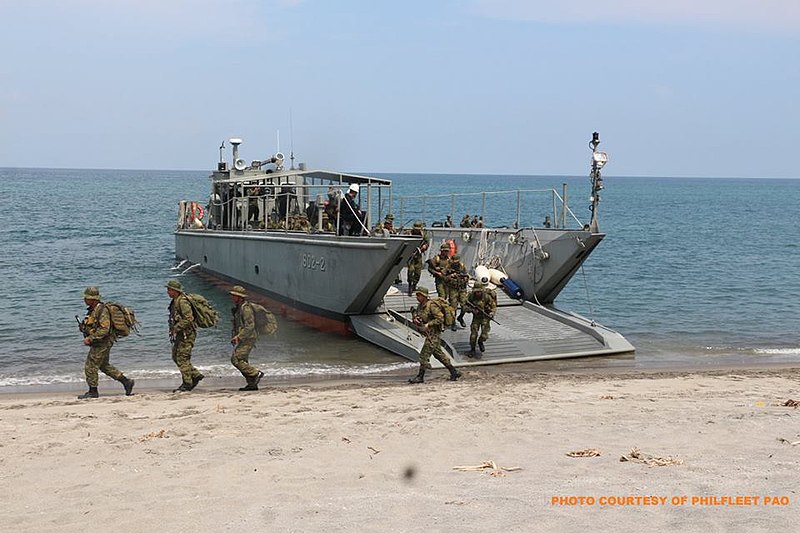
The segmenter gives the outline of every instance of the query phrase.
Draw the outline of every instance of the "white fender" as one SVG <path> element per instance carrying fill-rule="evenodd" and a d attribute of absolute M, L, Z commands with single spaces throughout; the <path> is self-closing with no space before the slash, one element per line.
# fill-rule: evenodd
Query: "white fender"
<path fill-rule="evenodd" d="M 485 284 L 489 283 L 490 279 L 490 273 L 488 268 L 482 265 L 475 266 L 475 276 L 476 280 L 480 281 Z"/>
<path fill-rule="evenodd" d="M 501 271 L 497 269 L 488 269 L 490 281 L 493 284 L 498 286 L 502 285 L 503 281 L 507 278 L 506 274 Z"/>

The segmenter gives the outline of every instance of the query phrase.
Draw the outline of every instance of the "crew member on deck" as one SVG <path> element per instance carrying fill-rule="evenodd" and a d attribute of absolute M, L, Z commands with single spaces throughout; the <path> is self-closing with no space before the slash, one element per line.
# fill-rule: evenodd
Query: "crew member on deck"
<path fill-rule="evenodd" d="M 356 197 L 359 193 L 359 185 L 354 183 L 350 185 L 347 194 L 344 195 L 340 203 L 340 222 L 339 235 L 343 235 L 358 236 L 362 234 L 365 215 L 356 201 Z"/>

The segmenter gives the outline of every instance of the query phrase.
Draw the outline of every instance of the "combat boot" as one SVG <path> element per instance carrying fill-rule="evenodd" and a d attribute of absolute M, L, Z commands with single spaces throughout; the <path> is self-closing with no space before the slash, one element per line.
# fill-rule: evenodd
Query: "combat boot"
<path fill-rule="evenodd" d="M 122 376 L 119 380 L 122 384 L 124 388 L 126 396 L 130 396 L 134 393 L 132 392 L 135 382 L 135 381 L 124 376 Z"/>
<path fill-rule="evenodd" d="M 173 393 L 178 392 L 187 392 L 191 391 L 193 387 L 191 384 L 181 383 L 181 385 L 177 388 L 173 390 Z"/>
<path fill-rule="evenodd" d="M 205 376 L 201 374 L 197 376 L 192 378 L 192 382 L 190 387 L 189 390 L 191 390 L 195 388 L 199 383 L 199 382 L 203 380 Z"/>
<path fill-rule="evenodd" d="M 258 390 L 258 386 L 254 384 L 253 378 L 246 378 L 247 380 L 247 385 L 238 389 L 240 391 L 256 391 Z"/>
<path fill-rule="evenodd" d="M 455 381 L 462 377 L 462 373 L 460 372 L 459 372 L 451 363 L 445 366 L 449 370 L 450 374 L 450 378 L 448 378 L 452 381 Z"/>
<path fill-rule="evenodd" d="M 475 352 L 476 347 L 474 343 L 470 343 L 470 350 L 467 354 L 468 357 L 475 357 L 476 353 Z"/>
<path fill-rule="evenodd" d="M 99 396 L 98 390 L 97 387 L 94 387 L 90 386 L 88 391 L 83 394 L 78 396 L 77 398 L 79 399 L 83 399 L 98 398 Z"/>
<path fill-rule="evenodd" d="M 408 381 L 409 383 L 414 384 L 423 383 L 424 379 L 425 369 L 421 367 L 418 373 L 414 378 L 410 378 Z"/>
<path fill-rule="evenodd" d="M 463 308 L 457 319 L 458 322 L 462 328 L 466 328 L 467 327 L 465 322 L 464 319 L 464 311 Z"/>
<path fill-rule="evenodd" d="M 481 354 L 482 353 L 485 351 L 485 347 L 483 342 L 482 340 L 478 340 L 478 346 L 480 350 Z"/>
<path fill-rule="evenodd" d="M 263 372 L 259 372 L 256 376 L 249 377 L 245 377 L 247 385 L 238 389 L 240 391 L 255 391 L 259 390 L 258 387 L 258 383 L 263 376 Z"/>

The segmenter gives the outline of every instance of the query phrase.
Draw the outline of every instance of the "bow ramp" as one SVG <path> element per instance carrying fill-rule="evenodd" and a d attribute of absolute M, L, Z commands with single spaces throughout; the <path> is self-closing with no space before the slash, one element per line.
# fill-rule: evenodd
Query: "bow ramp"
<path fill-rule="evenodd" d="M 442 347 L 453 358 L 455 366 L 472 366 L 554 359 L 610 355 L 635 352 L 634 347 L 620 334 L 582 317 L 553 308 L 514 300 L 498 290 L 498 305 L 490 335 L 483 354 L 477 351 L 477 357 L 468 356 L 471 314 L 465 315 L 466 328 L 457 327 L 456 331 L 446 330 L 442 335 Z M 397 292 L 384 298 L 383 306 L 374 314 L 350 317 L 355 333 L 369 342 L 416 362 L 425 338 L 412 328 L 410 308 L 417 304 L 416 299 L 405 292 Z M 441 365 L 432 359 L 432 366 Z"/>

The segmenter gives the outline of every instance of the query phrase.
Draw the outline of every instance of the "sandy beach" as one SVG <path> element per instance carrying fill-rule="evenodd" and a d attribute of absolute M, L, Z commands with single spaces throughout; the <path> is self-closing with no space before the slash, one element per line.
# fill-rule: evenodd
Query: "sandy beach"
<path fill-rule="evenodd" d="M 590 527 L 598 531 L 766 531 L 799 529 L 797 474 L 800 463 L 800 410 L 784 404 L 789 400 L 800 401 L 800 369 L 681 371 L 621 373 L 541 373 L 515 370 L 467 370 L 463 381 L 449 382 L 440 370 L 424 385 L 410 386 L 399 375 L 377 380 L 268 386 L 256 393 L 241 393 L 231 388 L 208 387 L 180 395 L 159 387 L 139 387 L 135 396 L 125 398 L 116 384 L 102 383 L 100 400 L 80 401 L 70 392 L 0 395 L 0 528 L 4 531 L 479 531 L 574 531 Z"/>

